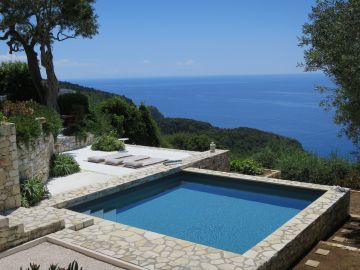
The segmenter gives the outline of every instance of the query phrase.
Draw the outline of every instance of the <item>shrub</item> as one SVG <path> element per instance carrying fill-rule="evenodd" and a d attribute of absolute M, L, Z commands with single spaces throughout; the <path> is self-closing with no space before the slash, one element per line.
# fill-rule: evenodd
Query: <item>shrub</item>
<path fill-rule="evenodd" d="M 32 107 L 34 111 L 34 116 L 37 117 L 43 117 L 47 120 L 46 121 L 43 125 L 43 130 L 45 134 L 53 134 L 54 138 L 56 138 L 59 133 L 62 126 L 62 124 L 60 116 L 55 110 L 49 107 L 33 102 Z"/>
<path fill-rule="evenodd" d="M 57 99 L 61 115 L 65 115 L 73 114 L 77 117 L 81 118 L 88 113 L 89 113 L 89 104 L 87 96 L 84 95 L 79 93 L 68 93 L 60 95 L 59 94 L 58 101 Z"/>
<path fill-rule="evenodd" d="M 85 141 L 87 138 L 88 134 L 85 127 L 82 125 L 78 123 L 74 123 L 72 124 L 71 124 L 62 131 L 62 134 L 66 136 L 75 136 L 77 141 Z"/>
<path fill-rule="evenodd" d="M 44 183 L 43 183 L 37 178 L 33 177 L 26 180 L 22 181 L 20 188 L 21 192 L 21 205 L 24 207 L 28 207 L 32 206 L 36 204 L 48 196 L 48 191 Z"/>
<path fill-rule="evenodd" d="M 80 167 L 73 157 L 67 155 L 61 154 L 56 154 L 52 156 L 50 167 L 50 175 L 54 177 L 64 176 L 67 175 L 75 173 L 80 171 Z"/>
<path fill-rule="evenodd" d="M 48 269 L 49 270 L 80 270 L 84 269 L 81 267 L 79 268 L 77 261 L 70 262 L 67 268 L 61 267 L 60 267 L 56 264 L 51 264 Z M 30 269 L 28 266 L 27 270 L 39 270 L 41 266 L 35 263 L 30 263 Z M 20 267 L 20 270 L 22 270 L 22 267 Z"/>
<path fill-rule="evenodd" d="M 180 134 L 176 134 L 165 136 L 165 140 L 169 142 L 171 146 L 177 149 L 187 150 L 192 151 L 204 151 L 209 150 L 210 144 L 212 142 L 211 138 L 206 135 L 179 133 Z"/>
<path fill-rule="evenodd" d="M 101 113 L 106 115 L 113 131 L 117 132 L 117 136 L 124 136 L 129 138 L 131 143 L 143 145 L 157 146 L 160 145 L 160 137 L 157 126 L 146 106 L 142 104 L 139 108 L 131 102 L 120 97 L 114 97 L 101 103 L 97 108 Z"/>
<path fill-rule="evenodd" d="M 22 101 L 12 102 L 8 100 L 7 100 L 2 103 L 2 112 L 8 117 L 19 115 L 33 115 L 34 112 L 33 105 L 34 102 L 30 101 Z"/>
<path fill-rule="evenodd" d="M 277 168 L 281 171 L 282 178 L 291 180 L 316 183 L 320 184 L 335 185 L 351 171 L 352 164 L 347 161 L 334 155 L 332 155 L 328 158 L 319 157 L 313 154 L 302 151 L 294 151 L 292 152 L 284 153 L 278 160 Z"/>
<path fill-rule="evenodd" d="M 40 98 L 33 84 L 31 77 L 29 73 L 27 64 L 20 62 L 4 62 L 0 64 L 0 95 L 4 94 L 8 95 L 8 99 L 14 101 L 18 101 L 31 100 L 40 101 Z"/>
<path fill-rule="evenodd" d="M 124 148 L 125 147 L 123 142 L 118 140 L 115 136 L 111 135 L 102 135 L 104 136 L 97 137 L 91 147 L 92 150 L 109 151 L 114 151 L 123 150 Z"/>
<path fill-rule="evenodd" d="M 263 170 L 264 171 L 260 164 L 259 164 L 255 161 L 251 159 L 247 159 L 243 160 L 234 160 L 230 162 L 230 167 L 231 171 L 252 175 L 259 175 L 263 174 Z"/>
<path fill-rule="evenodd" d="M 263 167 L 268 168 L 273 168 L 275 167 L 279 157 L 279 153 L 275 151 L 269 147 L 266 147 L 252 155 L 251 158 L 262 165 Z"/>
<path fill-rule="evenodd" d="M 32 115 L 16 115 L 18 116 L 13 116 L 8 119 L 8 120 L 16 125 L 16 135 L 17 143 L 23 143 L 28 146 L 31 142 L 40 137 L 42 132 L 40 124 Z"/>
<path fill-rule="evenodd" d="M 0 111 L 0 123 L 3 122 L 5 122 L 7 119 Z"/>

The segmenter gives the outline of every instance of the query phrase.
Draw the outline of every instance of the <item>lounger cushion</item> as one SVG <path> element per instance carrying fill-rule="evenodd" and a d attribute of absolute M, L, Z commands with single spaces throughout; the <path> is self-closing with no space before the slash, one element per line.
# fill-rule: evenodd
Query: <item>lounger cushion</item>
<path fill-rule="evenodd" d="M 138 168 L 143 167 L 143 165 L 141 161 L 139 162 L 133 162 L 129 161 L 131 162 L 125 162 L 124 165 L 125 167 L 132 168 Z"/>
<path fill-rule="evenodd" d="M 105 159 L 104 157 L 94 156 L 88 158 L 88 162 L 99 163 L 104 161 Z"/>
<path fill-rule="evenodd" d="M 105 160 L 105 164 L 110 165 L 117 166 L 123 163 L 123 160 L 114 158 L 110 158 Z"/>

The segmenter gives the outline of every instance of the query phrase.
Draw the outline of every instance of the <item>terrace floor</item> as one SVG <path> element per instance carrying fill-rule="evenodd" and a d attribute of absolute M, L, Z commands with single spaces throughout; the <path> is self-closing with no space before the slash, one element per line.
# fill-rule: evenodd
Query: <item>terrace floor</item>
<path fill-rule="evenodd" d="M 313 269 L 324 270 L 356 270 L 360 269 L 360 191 L 351 191 L 350 212 L 351 217 L 333 234 L 325 241 L 320 241 L 296 266 L 292 269 L 297 270 L 309 270 Z"/>
<path fill-rule="evenodd" d="M 81 172 L 79 173 L 63 177 L 59 177 L 50 179 L 47 185 L 50 192 L 53 195 L 89 185 L 91 185 L 108 181 L 113 176 L 120 176 L 125 175 L 146 169 L 147 167 L 136 169 L 126 168 L 122 166 L 113 166 L 100 163 L 92 163 L 87 161 L 88 157 L 93 156 L 105 156 L 117 153 L 115 152 L 92 151 L 89 145 L 88 147 L 66 152 L 64 153 L 74 157 L 81 167 Z M 157 148 L 134 145 L 126 145 L 125 152 L 131 155 L 141 155 L 148 156 L 152 158 L 161 158 L 169 160 L 181 160 L 189 157 L 199 152 L 194 152 L 170 149 Z"/>

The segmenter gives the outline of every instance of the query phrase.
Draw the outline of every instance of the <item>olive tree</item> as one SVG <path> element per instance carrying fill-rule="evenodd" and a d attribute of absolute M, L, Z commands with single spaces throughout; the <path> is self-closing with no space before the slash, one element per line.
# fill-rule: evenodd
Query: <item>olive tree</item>
<path fill-rule="evenodd" d="M 89 38 L 93 37 L 97 32 L 98 27 L 96 15 L 93 8 L 94 0 L 0 0 L 0 40 L 5 41 L 9 48 L 9 53 L 24 51 L 27 57 L 28 68 L 39 98 L 42 103 L 57 109 L 57 99 L 59 84 L 55 73 L 53 59 L 53 43 L 57 41 L 61 42 L 65 40 L 78 37 Z M 45 83 L 42 80 L 39 61 L 45 70 L 47 79 Z"/>
<path fill-rule="evenodd" d="M 300 46 L 305 48 L 305 61 L 304 65 L 306 71 L 322 71 L 331 78 L 335 84 L 335 87 L 319 87 L 320 91 L 326 94 L 326 99 L 321 103 L 329 109 L 335 108 L 335 122 L 342 126 L 344 132 L 354 143 L 359 149 L 360 145 L 360 0 L 317 0 L 309 16 L 309 21 L 303 27 L 303 35 L 300 39 Z"/>

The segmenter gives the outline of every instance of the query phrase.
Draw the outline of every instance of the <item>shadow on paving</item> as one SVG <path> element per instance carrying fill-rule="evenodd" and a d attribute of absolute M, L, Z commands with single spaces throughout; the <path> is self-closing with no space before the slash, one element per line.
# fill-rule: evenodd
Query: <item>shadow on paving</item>
<path fill-rule="evenodd" d="M 356 251 L 352 251 L 337 247 L 334 247 L 324 243 L 320 242 L 316 247 L 312 249 L 310 253 L 299 262 L 292 270 L 309 270 L 313 269 L 320 270 L 358 270 L 360 265 L 360 252 Z M 318 261 L 320 264 L 315 268 L 304 264 L 309 260 Z M 315 253 L 319 248 L 330 251 L 326 256 Z"/>

